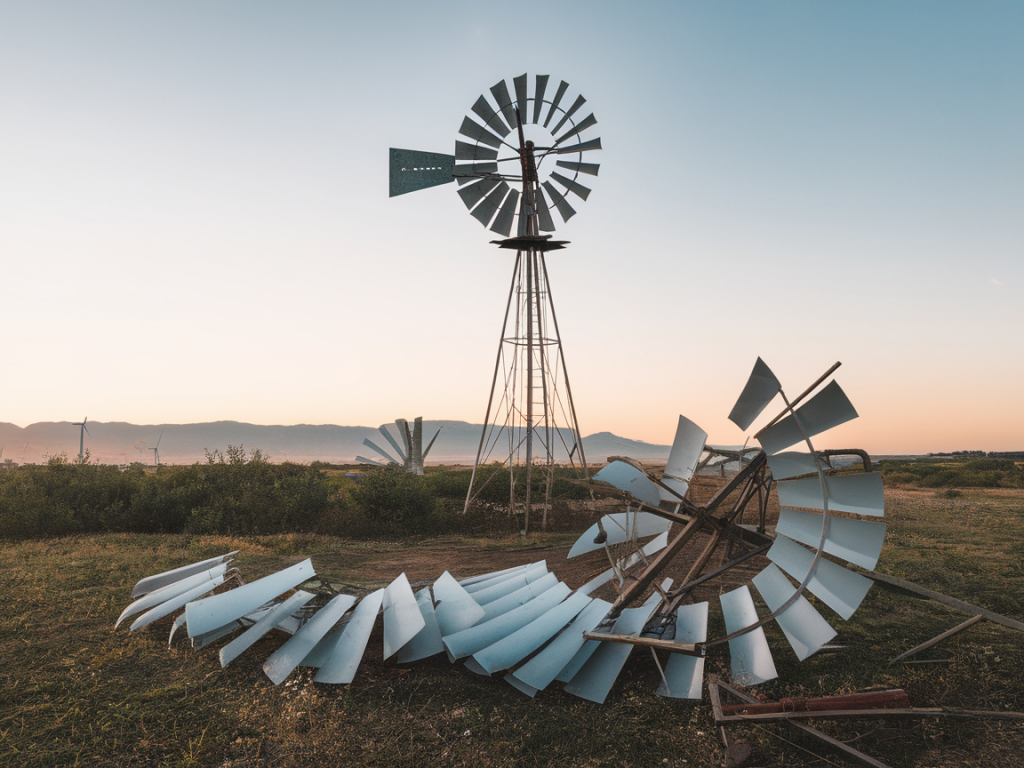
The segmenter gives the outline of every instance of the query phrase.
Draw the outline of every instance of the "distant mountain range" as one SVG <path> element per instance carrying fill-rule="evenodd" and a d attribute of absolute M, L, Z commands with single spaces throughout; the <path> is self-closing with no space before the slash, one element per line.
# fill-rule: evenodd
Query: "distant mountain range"
<path fill-rule="evenodd" d="M 136 425 L 122 422 L 90 422 L 84 439 L 94 464 L 154 463 L 154 448 L 159 440 L 160 461 L 164 464 L 189 464 L 205 461 L 205 451 L 224 450 L 230 445 L 260 450 L 275 462 L 309 463 L 316 460 L 339 464 L 355 462 L 357 455 L 373 459 L 381 458 L 362 442 L 366 437 L 394 454 L 377 428 L 330 425 L 265 426 L 229 421 L 189 424 Z M 69 422 L 40 422 L 22 428 L 13 424 L 0 422 L 1 461 L 8 459 L 20 464 L 45 462 L 46 457 L 64 453 L 70 460 L 78 457 L 80 428 Z M 465 464 L 474 461 L 481 436 L 481 425 L 457 421 L 424 421 L 424 448 L 437 430 L 441 431 L 427 458 L 427 464 Z M 584 448 L 589 462 L 604 462 L 609 455 L 623 455 L 642 460 L 666 460 L 671 446 L 651 444 L 601 432 L 583 438 Z M 507 444 L 505 434 L 498 434 L 489 440 L 497 447 L 490 458 L 500 460 L 500 446 Z M 392 424 L 389 431 L 397 438 L 397 428 Z M 566 452 L 562 449 L 558 458 L 566 459 Z"/>

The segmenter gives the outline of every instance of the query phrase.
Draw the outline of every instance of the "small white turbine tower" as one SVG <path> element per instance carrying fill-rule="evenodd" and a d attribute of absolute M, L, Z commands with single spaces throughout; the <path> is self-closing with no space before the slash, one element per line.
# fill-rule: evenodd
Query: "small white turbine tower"
<path fill-rule="evenodd" d="M 84 463 L 84 434 L 89 433 L 86 424 L 87 418 L 86 416 L 82 423 L 73 423 L 72 426 L 81 426 L 80 435 L 80 441 L 79 464 Z"/>
<path fill-rule="evenodd" d="M 154 451 L 154 455 L 155 465 L 159 467 L 160 465 L 160 459 L 158 450 L 160 442 L 162 438 L 162 431 L 158 438 L 156 445 L 149 449 Z"/>

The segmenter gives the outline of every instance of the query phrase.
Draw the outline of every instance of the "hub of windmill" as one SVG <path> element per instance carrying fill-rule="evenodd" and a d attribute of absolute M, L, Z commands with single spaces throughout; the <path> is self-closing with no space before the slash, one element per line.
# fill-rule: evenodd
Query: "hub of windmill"
<path fill-rule="evenodd" d="M 569 241 L 554 241 L 550 239 L 552 235 L 524 235 L 501 240 L 489 241 L 500 248 L 514 250 L 533 250 L 539 252 L 545 252 L 563 249 L 569 244 Z"/>

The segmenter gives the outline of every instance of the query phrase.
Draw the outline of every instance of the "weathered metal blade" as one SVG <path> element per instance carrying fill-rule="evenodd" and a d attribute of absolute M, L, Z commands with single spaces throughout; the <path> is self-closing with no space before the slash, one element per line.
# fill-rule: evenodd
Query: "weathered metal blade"
<path fill-rule="evenodd" d="M 490 675 L 500 670 L 509 669 L 539 648 L 572 621 L 593 600 L 586 595 L 575 593 L 526 625 L 474 654 L 473 658 Z"/>
<path fill-rule="evenodd" d="M 616 572 L 614 568 L 609 568 L 580 587 L 576 592 L 584 594 L 591 594 L 597 587 L 601 586 L 615 576 Z M 662 549 L 667 545 L 668 533 L 667 531 L 649 542 L 641 549 L 644 555 L 649 556 Z M 633 553 L 622 570 L 626 569 L 639 560 L 638 553 Z"/>
<path fill-rule="evenodd" d="M 560 102 L 564 95 L 568 87 L 568 83 L 563 80 L 558 87 L 544 123 L 544 127 L 546 128 L 559 107 Z M 556 131 L 550 131 L 553 133 Z"/>
<path fill-rule="evenodd" d="M 468 116 L 464 118 L 459 130 L 460 134 L 491 147 L 497 148 L 501 146 L 502 142 L 501 138 L 472 120 Z"/>
<path fill-rule="evenodd" d="M 453 173 L 455 179 L 459 186 L 463 186 L 488 175 L 498 173 L 498 166 L 496 162 L 480 162 L 476 163 L 463 164 L 454 166 Z"/>
<path fill-rule="evenodd" d="M 587 199 L 591 190 L 588 188 L 556 172 L 551 172 L 550 177 L 575 194 L 585 200 Z"/>
<path fill-rule="evenodd" d="M 817 465 L 813 456 L 805 452 L 784 452 L 767 456 L 767 460 L 773 476 L 776 480 L 780 480 L 806 474 L 817 473 Z"/>
<path fill-rule="evenodd" d="M 557 124 L 551 130 L 552 135 L 556 135 L 562 127 L 578 110 L 587 100 L 580 94 L 566 113 L 561 118 Z"/>
<path fill-rule="evenodd" d="M 575 213 L 575 211 L 566 200 L 564 195 L 558 192 L 551 183 L 550 181 L 544 181 L 542 186 L 547 190 L 549 197 L 566 223 Z"/>
<path fill-rule="evenodd" d="M 222 563 L 209 569 L 192 575 L 149 593 L 140 598 L 125 608 L 115 623 L 115 630 L 125 618 L 127 618 L 187 592 L 204 583 L 223 576 L 228 567 L 228 563 Z"/>
<path fill-rule="evenodd" d="M 533 115 L 530 122 L 534 124 L 539 124 L 541 109 L 549 77 L 548 75 L 536 75 L 536 80 Z"/>
<path fill-rule="evenodd" d="M 389 658 L 416 636 L 425 626 L 425 622 L 406 575 L 404 572 L 387 587 L 383 596 L 384 640 L 383 659 Z"/>
<path fill-rule="evenodd" d="M 364 438 L 363 445 L 369 447 L 377 452 L 391 463 L 402 463 L 395 459 L 383 449 L 373 442 L 368 438 Z"/>
<path fill-rule="evenodd" d="M 701 699 L 702 689 L 704 658 L 677 653 L 671 653 L 664 670 L 664 678 L 656 691 L 659 696 L 681 699 Z M 675 642 L 684 643 L 701 643 L 707 639 L 708 610 L 710 605 L 706 602 L 680 606 L 676 612 L 676 625 Z"/>
<path fill-rule="evenodd" d="M 362 464 L 369 464 L 375 466 L 386 466 L 383 462 L 378 461 L 357 455 L 355 458 L 357 463 Z"/>
<path fill-rule="evenodd" d="M 762 626 L 758 628 L 729 641 L 731 660 L 731 675 L 734 682 L 743 686 L 755 685 L 773 679 L 778 676 Z M 759 618 L 748 587 L 744 585 L 737 589 L 721 594 L 719 598 L 722 606 L 727 633 L 731 634 L 757 622 Z"/>
<path fill-rule="evenodd" d="M 548 573 L 543 577 L 483 606 L 485 611 L 480 623 L 485 623 L 522 605 L 535 599 L 548 590 L 560 583 L 554 573 Z"/>
<path fill-rule="evenodd" d="M 441 635 L 451 635 L 474 625 L 484 616 L 484 610 L 446 570 L 439 579 L 433 583 L 433 591 L 436 602 L 435 613 Z"/>
<path fill-rule="evenodd" d="M 830 517 L 828 535 L 825 541 L 824 551 L 868 570 L 874 570 L 883 545 L 886 525 L 879 522 Z M 823 516 L 782 507 L 776 529 L 777 533 L 816 548 L 821 540 Z"/>
<path fill-rule="evenodd" d="M 135 584 L 130 597 L 132 599 L 157 590 L 175 582 L 201 572 L 205 571 L 240 552 L 236 550 L 226 554 L 157 574 L 144 578 Z"/>
<path fill-rule="evenodd" d="M 479 203 L 482 199 L 501 182 L 497 179 L 483 179 L 474 182 L 458 190 L 459 195 L 468 209 L 471 209 Z"/>
<path fill-rule="evenodd" d="M 133 622 L 130 627 L 130 632 L 143 627 L 170 614 L 184 606 L 192 604 L 191 602 L 214 589 L 224 581 L 224 576 L 222 575 L 209 580 L 205 581 L 184 593 L 178 595 L 152 608 Z M 219 627 L 233 619 L 228 618 L 214 626 L 208 627 L 206 631 Z"/>
<path fill-rule="evenodd" d="M 219 628 L 195 637 L 191 639 L 191 646 L 193 650 L 198 650 L 213 642 L 222 638 L 234 632 L 239 628 L 244 626 L 240 621 L 236 620 L 229 623 Z"/>
<path fill-rule="evenodd" d="M 359 666 L 383 600 L 384 590 L 378 590 L 364 598 L 356 608 L 346 627 L 341 633 L 329 658 L 320 668 L 314 679 L 315 682 L 331 684 L 350 684 Z"/>
<path fill-rule="evenodd" d="M 555 231 L 555 226 L 542 188 L 538 186 L 537 191 L 536 201 L 538 212 L 540 231 L 549 232 Z"/>
<path fill-rule="evenodd" d="M 507 576 L 519 571 L 534 567 L 539 563 L 546 563 L 546 561 L 537 561 L 537 562 L 520 565 L 497 571 L 480 574 L 458 580 L 459 584 L 466 588 L 476 584 L 502 576 Z"/>
<path fill-rule="evenodd" d="M 598 176 L 599 164 L 578 162 L 576 161 L 567 161 L 557 160 L 556 166 L 565 168 L 580 173 L 596 176 Z"/>
<path fill-rule="evenodd" d="M 685 496 L 691 478 L 703 451 L 707 438 L 707 433 L 692 421 L 680 415 L 678 420 L 676 433 L 667 463 L 662 478 L 662 483 L 675 491 L 681 496 Z M 671 493 L 659 488 L 660 498 L 665 501 L 679 501 Z"/>
<path fill-rule="evenodd" d="M 397 658 L 398 663 L 406 663 L 415 661 L 444 652 L 439 625 L 436 616 L 429 588 L 425 588 L 416 594 L 416 602 L 424 623 L 424 628 L 398 651 Z"/>
<path fill-rule="evenodd" d="M 502 80 L 498 83 L 491 87 L 490 91 L 495 100 L 502 115 L 509 126 L 515 127 L 517 123 L 515 115 L 514 106 L 505 81 Z"/>
<path fill-rule="evenodd" d="M 517 690 L 531 698 L 535 698 L 538 689 L 532 687 L 514 677 L 511 673 L 504 675 L 504 680 L 514 687 Z"/>
<path fill-rule="evenodd" d="M 278 596 L 315 576 L 311 560 L 307 559 L 299 563 L 276 573 L 224 593 L 188 603 L 186 609 L 189 637 L 193 637 L 216 628 L 247 614 Z"/>
<path fill-rule="evenodd" d="M 456 145 L 455 160 L 460 161 L 486 162 L 496 160 L 498 156 L 498 150 L 493 148 L 486 147 L 456 140 Z"/>
<path fill-rule="evenodd" d="M 550 575 L 546 566 L 546 561 L 541 561 L 526 569 L 509 574 L 502 575 L 490 580 L 466 586 L 465 590 L 479 605 L 484 606 L 545 577 Z"/>
<path fill-rule="evenodd" d="M 381 425 L 378 429 L 383 436 L 397 453 L 401 459 L 401 463 L 405 463 L 408 459 L 408 455 L 397 442 L 386 427 L 388 425 Z"/>
<path fill-rule="evenodd" d="M 173 621 L 168 640 L 168 647 L 171 647 L 175 633 L 185 624 L 186 617 L 184 613 L 182 613 Z"/>
<path fill-rule="evenodd" d="M 436 433 L 431 439 L 425 449 L 423 450 L 422 455 L 423 459 L 426 459 L 434 443 L 442 428 L 440 426 Z"/>
<path fill-rule="evenodd" d="M 455 157 L 447 154 L 392 148 L 389 151 L 389 196 L 392 197 L 423 189 L 448 183 L 454 180 L 452 175 Z"/>
<path fill-rule="evenodd" d="M 817 394 L 796 410 L 796 414 L 809 438 L 857 417 L 857 412 L 837 382 L 833 380 Z M 778 422 L 762 434 L 759 439 L 766 453 L 774 454 L 802 440 L 803 435 L 792 414 Z"/>
<path fill-rule="evenodd" d="M 743 389 L 728 418 L 736 424 L 744 432 L 781 390 L 781 384 L 768 366 L 758 357 L 751 373 Z"/>
<path fill-rule="evenodd" d="M 498 114 L 494 111 L 485 97 L 481 95 L 473 106 L 472 111 L 478 115 L 483 121 L 486 127 L 498 134 L 503 138 L 510 133 L 510 129 Z"/>
<path fill-rule="evenodd" d="M 268 612 L 255 624 L 220 650 L 219 657 L 223 668 L 239 656 L 278 624 L 282 620 L 303 606 L 315 596 L 311 593 L 299 590 L 275 606 Z"/>
<path fill-rule="evenodd" d="M 510 235 L 511 229 L 520 195 L 518 189 L 512 188 L 502 205 L 490 228 L 493 231 L 507 237 Z"/>
<path fill-rule="evenodd" d="M 314 615 L 302 628 L 264 662 L 263 671 L 276 686 L 282 683 L 356 601 L 355 597 L 347 595 L 337 595 Z"/>
<path fill-rule="evenodd" d="M 600 525 L 596 523 L 577 539 L 567 556 L 568 559 L 609 546 L 617 545 L 632 539 L 655 535 L 667 531 L 672 523 L 668 520 L 647 512 L 627 512 L 606 515 L 601 518 Z M 602 542 L 594 542 L 600 536 L 601 526 L 607 535 Z M 628 465 L 622 465 L 634 469 Z"/>
<path fill-rule="evenodd" d="M 872 584 L 872 580 L 821 557 L 805 588 L 844 618 L 850 619 L 866 595 Z M 783 535 L 778 535 L 766 555 L 774 563 L 799 582 L 803 582 L 813 562 L 814 554 Z"/>
<path fill-rule="evenodd" d="M 884 496 L 881 472 L 824 477 L 824 481 L 830 510 L 880 517 L 884 515 Z M 817 509 L 823 509 L 821 482 L 817 476 L 794 480 L 784 480 L 777 484 L 780 505 L 790 507 Z"/>
<path fill-rule="evenodd" d="M 802 595 L 797 600 L 779 614 L 775 618 L 797 656 L 798 660 L 803 661 L 836 636 L 836 632 Z M 771 564 L 753 578 L 753 582 L 771 611 L 775 611 L 780 607 L 792 596 L 796 589 L 775 565 Z"/>
<path fill-rule="evenodd" d="M 596 124 L 597 122 L 595 115 L 591 114 L 586 118 L 556 140 L 555 145 L 561 144 L 568 139 L 581 133 Z"/>
<path fill-rule="evenodd" d="M 484 227 L 488 226 L 500 207 L 501 203 L 510 190 L 509 185 L 502 180 L 487 196 L 484 200 L 471 211 L 471 215 L 479 221 Z"/>
<path fill-rule="evenodd" d="M 665 548 L 668 543 L 668 531 L 666 531 L 653 539 L 641 550 L 644 556 L 652 554 Z M 623 563 L 623 570 L 627 570 L 643 560 L 640 552 L 635 552 Z"/>
<path fill-rule="evenodd" d="M 620 461 L 613 461 L 595 475 L 594 479 L 606 482 L 653 507 L 658 507 L 661 498 L 658 486 L 642 471 L 630 465 Z"/>
<path fill-rule="evenodd" d="M 599 137 L 579 144 L 564 146 L 557 148 L 556 154 L 565 154 L 602 149 L 601 138 Z"/>
<path fill-rule="evenodd" d="M 528 122 L 527 111 L 528 104 L 527 83 L 527 73 L 512 79 L 516 95 L 516 102 L 519 112 L 521 120 L 524 124 Z"/>

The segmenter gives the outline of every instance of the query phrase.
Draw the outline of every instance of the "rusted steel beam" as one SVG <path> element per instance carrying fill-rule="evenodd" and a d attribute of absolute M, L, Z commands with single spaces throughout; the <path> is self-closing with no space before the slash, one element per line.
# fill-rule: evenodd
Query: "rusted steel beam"
<path fill-rule="evenodd" d="M 663 569 L 672 559 L 699 530 L 703 521 L 703 517 L 694 517 L 658 556 L 647 567 L 641 575 L 624 589 L 617 598 L 609 615 L 617 616 L 625 606 L 642 595 Z"/>
<path fill-rule="evenodd" d="M 705 655 L 703 647 L 699 644 L 685 643 L 676 643 L 672 641 L 631 635 L 613 634 L 589 631 L 584 631 L 583 639 L 640 646 L 700 657 Z"/>
<path fill-rule="evenodd" d="M 885 690 L 824 697 L 800 697 L 784 698 L 774 702 L 733 704 L 723 706 L 722 710 L 724 715 L 743 714 L 759 714 L 791 712 L 808 712 L 881 709 L 906 709 L 911 707 L 908 695 L 904 689 Z"/>
<path fill-rule="evenodd" d="M 897 656 L 890 660 L 889 664 L 895 663 L 922 650 L 929 648 L 943 640 L 954 635 L 983 620 L 985 617 L 979 614 L 974 616 L 951 629 Z"/>

